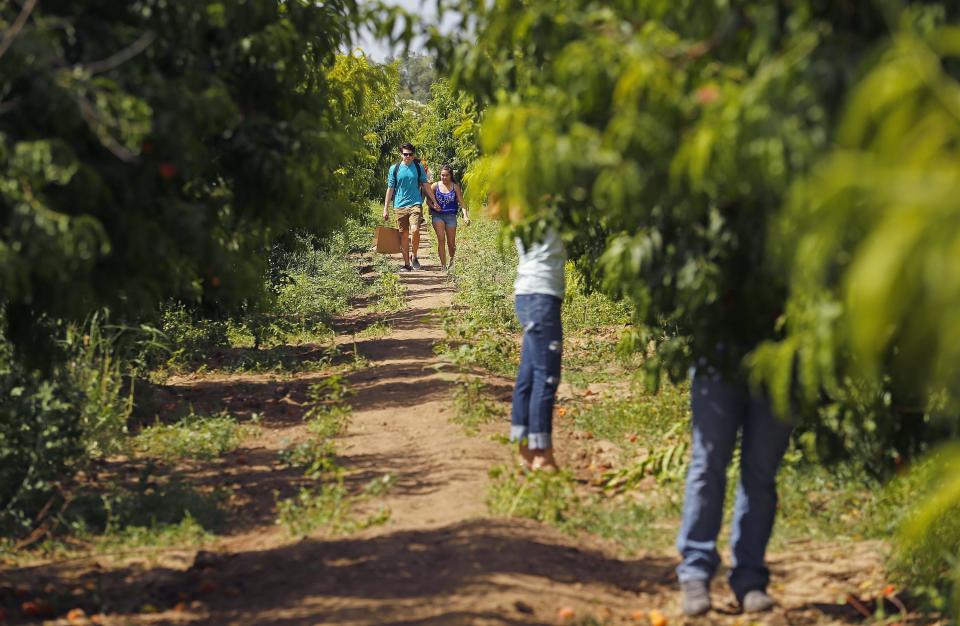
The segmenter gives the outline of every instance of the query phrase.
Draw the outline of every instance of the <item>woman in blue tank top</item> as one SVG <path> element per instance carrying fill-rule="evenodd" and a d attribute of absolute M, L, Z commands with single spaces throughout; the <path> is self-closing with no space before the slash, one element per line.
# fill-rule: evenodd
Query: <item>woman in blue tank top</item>
<path fill-rule="evenodd" d="M 455 180 L 453 170 L 450 165 L 445 164 L 440 169 L 440 181 L 433 185 L 433 190 L 439 207 L 431 210 L 432 224 L 437 236 L 438 254 L 443 269 L 452 269 L 456 250 L 457 211 L 462 208 L 465 224 L 470 223 L 466 205 L 463 201 L 461 187 Z"/>

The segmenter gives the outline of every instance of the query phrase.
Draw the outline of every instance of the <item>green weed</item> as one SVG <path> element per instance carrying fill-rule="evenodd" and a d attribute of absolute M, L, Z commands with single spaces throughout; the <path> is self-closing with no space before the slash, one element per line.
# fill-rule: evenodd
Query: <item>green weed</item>
<path fill-rule="evenodd" d="M 369 339 L 376 339 L 384 337 L 388 335 L 392 332 L 392 328 L 389 323 L 382 321 L 377 321 L 361 330 L 357 335 L 358 338 Z"/>
<path fill-rule="evenodd" d="M 613 391 L 614 396 L 601 401 L 583 402 L 573 407 L 570 415 L 576 427 L 580 430 L 592 432 L 597 437 L 620 443 L 627 437 L 635 435 L 637 444 L 649 448 L 667 445 L 678 436 L 685 436 L 690 427 L 689 386 L 664 383 L 657 394 L 648 393 L 638 382 L 632 382 L 626 389 Z"/>
<path fill-rule="evenodd" d="M 307 389 L 308 402 L 310 406 L 303 417 L 308 423 L 308 430 L 313 436 L 322 440 L 330 439 L 341 433 L 347 427 L 351 410 L 345 399 L 353 394 L 346 380 L 339 373 L 331 376 L 318 383 L 312 385 Z"/>
<path fill-rule="evenodd" d="M 307 477 L 316 478 L 332 472 L 336 469 L 335 452 L 332 442 L 317 437 L 313 437 L 305 441 L 285 447 L 279 454 L 281 462 L 287 466 L 301 470 Z"/>
<path fill-rule="evenodd" d="M 487 398 L 485 392 L 485 384 L 479 378 L 461 377 L 456 386 L 454 397 L 455 416 L 454 421 L 464 427 L 465 431 L 469 434 L 475 433 L 480 425 L 494 421 L 501 415 L 501 410 L 496 403 Z"/>
<path fill-rule="evenodd" d="M 196 520 L 190 513 L 186 512 L 180 522 L 170 523 L 156 523 L 146 526 L 125 526 L 98 537 L 94 541 L 95 551 L 99 553 L 107 551 L 126 551 L 145 548 L 168 548 L 173 545 L 179 548 L 190 548 L 210 543 L 215 536 Z"/>
<path fill-rule="evenodd" d="M 385 523 L 390 517 L 389 509 L 381 507 L 374 513 L 358 520 L 355 510 L 356 505 L 369 497 L 365 492 L 356 496 L 350 495 L 341 478 L 312 488 L 304 488 L 294 497 L 280 501 L 278 505 L 278 523 L 286 527 L 293 536 L 304 536 L 321 528 L 332 534 L 346 534 Z M 382 487 L 371 488 L 383 494 Z"/>
<path fill-rule="evenodd" d="M 191 414 L 172 424 L 155 424 L 144 429 L 131 440 L 131 448 L 138 455 L 172 461 L 183 459 L 195 459 L 206 460 L 218 457 L 237 448 L 248 433 L 248 429 L 241 426 L 231 417 L 224 413 L 216 416 L 204 416 Z"/>
<path fill-rule="evenodd" d="M 377 276 L 370 288 L 370 296 L 373 302 L 371 308 L 375 312 L 388 314 L 398 312 L 406 308 L 406 288 L 401 280 L 399 275 L 392 267 L 386 257 L 378 256 L 375 261 L 375 268 Z"/>
<path fill-rule="evenodd" d="M 498 466 L 491 470 L 492 483 L 486 500 L 491 514 L 512 517 L 523 517 L 549 524 L 569 533 L 585 532 L 618 540 L 626 550 L 632 551 L 641 547 L 664 546 L 671 540 L 674 532 L 670 525 L 658 522 L 667 512 L 667 503 L 650 500 L 642 503 L 625 498 L 608 498 L 595 494 L 580 494 L 573 478 L 565 473 L 550 474 L 537 472 L 525 474 Z"/>

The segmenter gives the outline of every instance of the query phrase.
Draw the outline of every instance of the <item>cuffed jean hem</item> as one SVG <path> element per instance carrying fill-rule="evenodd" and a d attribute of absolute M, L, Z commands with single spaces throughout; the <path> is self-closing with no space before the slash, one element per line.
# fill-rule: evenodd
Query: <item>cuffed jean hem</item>
<path fill-rule="evenodd" d="M 549 433 L 532 433 L 528 435 L 528 447 L 532 450 L 543 450 L 552 448 L 552 435 Z"/>
<path fill-rule="evenodd" d="M 712 576 L 703 571 L 694 570 L 691 568 L 682 571 L 678 571 L 678 579 L 680 583 L 684 583 L 694 581 L 711 581 Z"/>
<path fill-rule="evenodd" d="M 512 425 L 510 433 L 510 442 L 520 442 L 527 439 L 529 449 L 534 450 L 552 449 L 552 433 L 529 433 L 528 427 Z"/>

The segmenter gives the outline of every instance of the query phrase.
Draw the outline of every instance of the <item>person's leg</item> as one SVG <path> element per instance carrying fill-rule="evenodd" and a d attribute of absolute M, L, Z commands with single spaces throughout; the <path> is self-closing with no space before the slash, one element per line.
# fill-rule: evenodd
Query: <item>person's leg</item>
<path fill-rule="evenodd" d="M 443 220 L 438 218 L 434 217 L 432 223 L 437 238 L 438 254 L 442 268 L 447 267 L 447 259 L 445 247 L 445 226 Z"/>
<path fill-rule="evenodd" d="M 538 294 L 533 296 L 536 304 L 533 308 L 532 326 L 527 334 L 531 337 L 533 380 L 530 396 L 529 421 L 530 427 L 529 446 L 535 457 L 539 456 L 545 466 L 555 466 L 552 451 L 552 415 L 558 386 L 560 381 L 562 361 L 562 348 L 561 299 L 552 296 Z"/>
<path fill-rule="evenodd" d="M 732 457 L 739 428 L 746 410 L 746 398 L 742 389 L 706 372 L 697 372 L 691 384 L 692 436 L 691 459 L 686 479 L 682 521 L 676 544 L 683 560 L 676 570 L 681 584 L 696 582 L 709 583 L 721 561 L 717 549 L 717 538 L 721 527 L 726 483 L 726 469 Z M 707 603 L 703 611 L 709 609 L 709 597 Z"/>
<path fill-rule="evenodd" d="M 446 225 L 446 234 L 447 248 L 449 252 L 449 259 L 452 264 L 456 251 L 456 236 L 457 228 L 455 218 L 454 216 L 453 225 Z"/>
<path fill-rule="evenodd" d="M 527 447 L 525 443 L 529 436 L 529 401 L 532 385 L 532 379 L 533 371 L 532 367 L 533 349 L 532 340 L 528 331 L 530 324 L 530 296 L 524 295 L 517 295 L 515 305 L 517 317 L 524 332 L 522 341 L 520 363 L 514 387 L 512 404 L 510 441 L 518 443 L 522 457 L 525 457 Z"/>
<path fill-rule="evenodd" d="M 420 228 L 422 220 L 422 213 L 415 209 L 410 215 L 410 225 L 412 237 L 412 264 L 416 269 L 420 269 L 418 255 L 420 243 Z"/>
<path fill-rule="evenodd" d="M 737 492 L 730 538 L 733 558 L 729 584 L 741 603 L 747 593 L 754 590 L 765 591 L 769 580 L 769 571 L 765 564 L 765 551 L 773 529 L 777 505 L 776 474 L 789 442 L 792 426 L 774 415 L 768 398 L 752 393 L 742 431 L 741 454 L 741 475 Z"/>
<path fill-rule="evenodd" d="M 410 267 L 409 248 L 409 241 L 410 217 L 409 213 L 404 213 L 402 214 L 398 214 L 397 220 L 398 224 L 398 229 L 400 230 L 401 252 L 404 263 L 404 267 Z"/>

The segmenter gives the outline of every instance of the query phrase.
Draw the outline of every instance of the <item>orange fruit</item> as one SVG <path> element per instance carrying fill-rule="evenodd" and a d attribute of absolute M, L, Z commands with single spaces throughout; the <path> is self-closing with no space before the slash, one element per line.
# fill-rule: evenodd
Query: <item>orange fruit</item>
<path fill-rule="evenodd" d="M 558 610 L 557 615 L 558 618 L 563 620 L 572 619 L 575 617 L 575 610 L 570 607 L 563 607 Z"/>
<path fill-rule="evenodd" d="M 21 604 L 21 612 L 28 617 L 41 617 L 50 615 L 52 612 L 52 607 L 42 599 L 38 598 L 30 601 L 26 601 Z"/>
<path fill-rule="evenodd" d="M 652 609 L 649 613 L 649 621 L 651 626 L 667 626 L 667 620 L 661 611 L 656 609 Z"/>
<path fill-rule="evenodd" d="M 86 618 L 86 614 L 84 610 L 80 608 L 74 608 L 69 611 L 66 616 L 67 620 L 72 622 L 75 621 L 84 621 Z"/>

